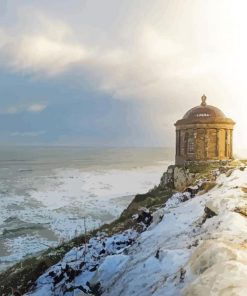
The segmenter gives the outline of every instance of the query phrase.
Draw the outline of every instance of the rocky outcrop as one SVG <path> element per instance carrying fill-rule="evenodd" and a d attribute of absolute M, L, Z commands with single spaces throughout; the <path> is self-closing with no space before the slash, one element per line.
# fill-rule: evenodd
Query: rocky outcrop
<path fill-rule="evenodd" d="M 168 188 L 172 189 L 176 191 L 183 192 L 187 188 L 195 184 L 200 180 L 201 180 L 206 184 L 210 183 L 213 184 L 218 175 L 225 173 L 229 177 L 236 167 L 238 167 L 243 164 L 237 162 L 235 163 L 214 161 L 216 162 L 189 162 L 182 166 L 172 165 L 168 167 L 167 171 L 163 175 L 159 187 L 162 189 Z"/>
<path fill-rule="evenodd" d="M 177 191 L 183 191 L 189 186 L 193 184 L 197 175 L 196 173 L 191 172 L 189 168 L 172 165 L 170 166 L 169 166 L 166 172 L 162 175 L 160 186 L 163 188 L 168 187 Z"/>

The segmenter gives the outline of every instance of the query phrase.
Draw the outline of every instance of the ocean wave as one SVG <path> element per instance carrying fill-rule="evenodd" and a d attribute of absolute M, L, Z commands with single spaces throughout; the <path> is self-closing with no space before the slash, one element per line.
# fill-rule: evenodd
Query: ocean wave
<path fill-rule="evenodd" d="M 27 172 L 31 172 L 34 170 L 32 169 L 19 169 L 18 172 L 23 173 Z"/>
<path fill-rule="evenodd" d="M 25 234 L 30 230 L 38 230 L 43 229 L 45 228 L 43 224 L 39 223 L 28 223 L 19 219 L 19 218 L 15 216 L 11 216 L 4 220 L 4 222 L 0 227 L 1 234 L 0 239 L 4 239 L 7 237 L 11 237 L 19 235 Z"/>
<path fill-rule="evenodd" d="M 22 258 L 28 253 L 39 249 L 43 239 L 45 244 L 49 245 L 49 240 L 58 244 L 60 239 L 68 240 L 77 234 L 84 233 L 84 217 L 86 217 L 87 230 L 98 228 L 101 224 L 110 222 L 119 216 L 128 205 L 135 194 L 147 192 L 152 187 L 158 183 L 162 174 L 169 162 L 160 162 L 150 161 L 150 165 L 139 165 L 135 163 L 119 168 L 114 168 L 110 165 L 104 168 L 100 167 L 74 168 L 57 168 L 52 165 L 45 170 L 36 163 L 45 161 L 33 161 L 27 160 L 25 165 L 21 162 L 14 167 L 12 175 L 6 181 L 7 195 L 1 199 L 0 215 L 1 219 L 0 232 L 0 242 L 6 246 L 12 258 Z M 18 253 L 17 257 L 14 252 Z"/>

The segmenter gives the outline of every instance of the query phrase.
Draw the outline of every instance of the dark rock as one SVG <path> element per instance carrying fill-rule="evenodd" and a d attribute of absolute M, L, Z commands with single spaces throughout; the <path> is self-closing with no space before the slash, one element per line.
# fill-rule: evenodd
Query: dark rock
<path fill-rule="evenodd" d="M 93 272 L 97 270 L 98 266 L 99 265 L 95 265 L 95 266 L 88 270 L 91 272 Z"/>
<path fill-rule="evenodd" d="M 69 271 L 68 269 L 66 273 L 68 277 L 68 281 L 71 282 L 74 280 L 75 276 L 76 276 L 75 271 L 74 269 L 70 268 Z"/>
<path fill-rule="evenodd" d="M 198 188 L 196 187 L 197 188 L 189 187 L 184 191 L 190 193 L 191 197 L 191 198 L 195 197 L 195 196 L 198 192 Z M 187 199 L 188 201 L 188 198 Z"/>
<path fill-rule="evenodd" d="M 180 283 L 183 283 L 185 278 L 186 270 L 183 268 L 181 268 L 180 271 Z"/>
<path fill-rule="evenodd" d="M 48 275 L 51 277 L 54 277 L 56 275 L 54 271 L 51 271 L 51 273 L 50 271 Z"/>
<path fill-rule="evenodd" d="M 64 279 L 64 272 L 61 272 L 61 274 L 54 277 L 54 285 L 56 285 Z"/>
<path fill-rule="evenodd" d="M 82 267 L 86 264 L 84 263 L 86 262 L 82 261 L 79 266 L 80 269 L 82 269 Z"/>
<path fill-rule="evenodd" d="M 159 259 L 159 256 L 160 250 L 158 249 L 155 255 L 155 258 Z"/>
<path fill-rule="evenodd" d="M 205 207 L 204 210 L 204 214 L 201 224 L 204 224 L 206 220 L 211 218 L 217 215 L 211 210 L 207 207 Z"/>
<path fill-rule="evenodd" d="M 152 223 L 153 219 L 152 215 L 148 211 L 142 210 L 141 210 L 138 216 L 137 221 L 139 223 L 143 222 L 146 226 L 148 226 Z"/>
<path fill-rule="evenodd" d="M 127 245 L 132 245 L 134 241 L 134 240 L 130 238 L 127 242 Z"/>
<path fill-rule="evenodd" d="M 98 296 L 102 295 L 103 291 L 102 287 L 101 286 L 100 282 L 99 282 L 94 285 L 91 285 L 88 281 L 86 284 L 89 288 L 91 293 L 96 296 Z"/>
<path fill-rule="evenodd" d="M 102 249 L 99 254 L 100 255 L 105 254 L 106 253 L 105 249 Z"/>

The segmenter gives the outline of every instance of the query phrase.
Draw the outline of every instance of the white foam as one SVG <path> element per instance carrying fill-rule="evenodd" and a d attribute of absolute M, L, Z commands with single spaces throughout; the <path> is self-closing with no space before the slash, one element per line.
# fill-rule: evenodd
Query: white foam
<path fill-rule="evenodd" d="M 102 223 L 109 222 L 118 217 L 130 202 L 135 194 L 147 192 L 151 188 L 159 183 L 161 175 L 167 168 L 161 165 L 125 170 L 116 169 L 106 170 L 84 171 L 77 169 L 56 169 L 48 176 L 40 178 L 34 177 L 28 181 L 34 189 L 29 191 L 29 196 L 24 196 L 16 195 L 5 197 L 1 196 L 0 224 L 5 225 L 4 220 L 10 217 L 16 217 L 22 221 L 29 223 L 41 223 L 54 233 L 54 238 L 44 237 L 42 232 L 38 231 L 31 235 L 35 239 L 31 240 L 28 228 L 26 235 L 22 235 L 15 237 L 11 237 L 4 239 L 4 243 L 10 254 L 7 259 L 15 261 L 30 253 L 31 248 L 19 248 L 21 241 L 23 246 L 27 245 L 31 247 L 31 241 L 51 245 L 62 240 L 68 240 L 77 235 L 84 233 L 84 217 L 86 217 L 86 226 L 87 230 L 93 229 L 99 227 Z M 33 253 L 40 250 L 40 248 L 33 247 Z M 19 249 L 17 257 L 11 255 Z"/>

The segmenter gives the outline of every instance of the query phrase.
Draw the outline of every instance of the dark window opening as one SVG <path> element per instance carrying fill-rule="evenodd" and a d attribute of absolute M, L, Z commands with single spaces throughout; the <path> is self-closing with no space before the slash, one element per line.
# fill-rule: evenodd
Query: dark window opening
<path fill-rule="evenodd" d="M 188 153 L 194 153 L 194 139 L 190 138 L 188 140 Z"/>

